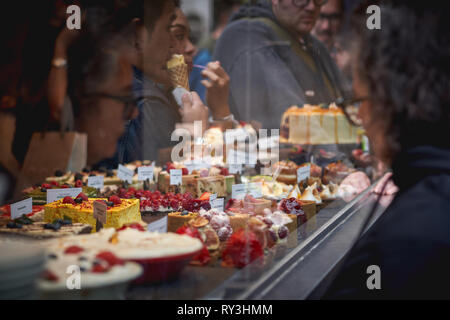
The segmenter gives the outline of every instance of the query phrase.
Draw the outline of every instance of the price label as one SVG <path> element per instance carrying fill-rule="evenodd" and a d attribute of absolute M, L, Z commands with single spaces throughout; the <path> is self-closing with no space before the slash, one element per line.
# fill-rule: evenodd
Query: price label
<path fill-rule="evenodd" d="M 170 171 L 170 185 L 181 185 L 182 183 L 182 170 L 180 169 L 173 169 L 171 170 Z"/>
<path fill-rule="evenodd" d="M 154 171 L 154 167 L 152 166 L 142 166 L 138 168 L 138 180 L 141 181 L 146 181 L 148 180 L 153 181 Z"/>
<path fill-rule="evenodd" d="M 211 194 L 209 200 L 211 207 L 213 207 L 213 204 L 214 200 L 218 199 L 217 198 L 217 194 Z"/>
<path fill-rule="evenodd" d="M 101 222 L 102 224 L 106 224 L 107 218 L 107 206 L 105 202 L 101 201 L 95 201 L 93 204 L 93 217 L 97 220 Z"/>
<path fill-rule="evenodd" d="M 211 202 L 211 207 L 212 209 L 216 209 L 222 212 L 223 212 L 224 208 L 224 198 L 217 198 Z"/>
<path fill-rule="evenodd" d="M 152 223 L 148 225 L 148 231 L 151 232 L 166 233 L 167 231 L 167 216 L 163 218 Z"/>
<path fill-rule="evenodd" d="M 68 188 L 64 189 L 48 189 L 47 192 L 47 204 L 57 201 L 64 198 L 68 196 L 73 198 L 77 197 L 81 192 L 82 194 L 82 188 Z"/>
<path fill-rule="evenodd" d="M 247 192 L 252 196 L 255 198 L 262 198 L 262 183 L 260 182 L 256 183 L 249 183 L 248 185 Z"/>
<path fill-rule="evenodd" d="M 31 213 L 33 209 L 32 208 L 32 198 L 29 198 L 13 204 L 11 204 L 11 219 L 13 220 L 19 218 L 23 215 L 25 215 Z"/>
<path fill-rule="evenodd" d="M 232 199 L 240 200 L 244 198 L 246 194 L 247 189 L 245 185 L 243 184 L 234 184 L 236 185 L 232 185 Z"/>
<path fill-rule="evenodd" d="M 104 185 L 104 176 L 103 176 L 99 175 L 101 176 L 96 176 L 88 177 L 88 186 L 91 187 L 98 189 L 102 189 Z"/>
<path fill-rule="evenodd" d="M 307 179 L 310 177 L 310 165 L 309 165 L 302 167 L 298 168 L 297 173 L 297 183 L 298 183 Z"/>
<path fill-rule="evenodd" d="M 129 169 L 128 168 L 124 166 L 119 164 L 119 166 L 117 170 L 117 176 L 120 180 L 128 182 L 130 184 L 132 183 L 132 179 L 134 175 L 134 171 Z"/>
<path fill-rule="evenodd" d="M 232 174 L 237 174 L 237 173 L 241 174 L 242 172 L 242 165 L 240 164 L 230 164 L 229 167 L 229 173 Z"/>

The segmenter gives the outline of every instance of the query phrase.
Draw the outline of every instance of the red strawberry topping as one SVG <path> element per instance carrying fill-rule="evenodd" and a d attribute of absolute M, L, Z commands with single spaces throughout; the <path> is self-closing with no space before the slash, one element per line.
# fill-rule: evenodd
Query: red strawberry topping
<path fill-rule="evenodd" d="M 109 265 L 110 267 L 118 265 L 123 265 L 124 263 L 124 261 L 116 256 L 112 253 L 108 251 L 104 251 L 96 255 L 96 258 L 106 261 Z"/>
<path fill-rule="evenodd" d="M 91 272 L 94 273 L 104 273 L 108 271 L 109 269 L 109 267 L 107 267 L 101 264 L 95 264 L 92 268 Z"/>
<path fill-rule="evenodd" d="M 76 197 L 77 199 L 80 198 L 84 201 L 88 201 L 89 200 L 87 196 L 83 193 L 81 193 Z"/>
<path fill-rule="evenodd" d="M 204 265 L 206 265 L 211 259 L 209 251 L 205 245 L 200 253 L 193 257 L 193 262 L 195 262 L 203 266 Z"/>
<path fill-rule="evenodd" d="M 122 203 L 121 199 L 117 196 L 111 196 L 109 199 L 109 201 L 114 203 L 114 205 L 118 205 L 122 204 Z"/>
<path fill-rule="evenodd" d="M 83 187 L 83 182 L 80 180 L 76 180 L 75 185 L 76 188 L 80 188 Z"/>
<path fill-rule="evenodd" d="M 178 234 L 183 235 L 187 235 L 193 238 L 198 238 L 196 239 L 202 240 L 201 236 L 198 230 L 197 229 L 186 226 L 182 226 L 184 227 L 180 227 L 176 232 Z"/>
<path fill-rule="evenodd" d="M 145 232 L 145 230 L 143 226 L 138 223 L 129 223 L 124 225 L 120 228 L 117 230 L 120 231 L 125 230 L 129 228 L 138 230 L 144 232 Z"/>
<path fill-rule="evenodd" d="M 42 278 L 49 281 L 56 282 L 60 279 L 54 274 L 54 273 L 49 270 L 45 270 L 43 274 L 42 273 Z"/>
<path fill-rule="evenodd" d="M 258 240 L 256 236 L 253 232 L 244 230 L 239 230 L 232 235 L 229 239 L 226 247 L 222 255 L 223 263 L 227 266 L 233 266 L 241 268 L 244 267 L 257 259 L 263 255 L 263 249 L 261 244 Z"/>
<path fill-rule="evenodd" d="M 66 249 L 64 252 L 66 254 L 77 254 L 84 251 L 84 249 L 78 246 L 71 246 L 67 248 Z"/>
<path fill-rule="evenodd" d="M 226 168 L 221 168 L 220 175 L 226 176 L 230 175 L 229 172 L 230 171 Z"/>
<path fill-rule="evenodd" d="M 62 203 L 65 204 L 70 204 L 74 205 L 76 204 L 73 198 L 72 198 L 68 196 L 64 198 Z"/>
<path fill-rule="evenodd" d="M 173 163 L 169 162 L 166 163 L 167 169 L 167 171 L 170 172 L 170 170 L 175 169 L 176 169 Z"/>
<path fill-rule="evenodd" d="M 302 203 L 301 201 L 296 199 L 297 198 L 291 198 L 287 199 L 283 199 L 280 205 L 281 210 L 285 212 L 285 213 L 299 215 L 304 215 L 304 212 L 302 207 Z"/>

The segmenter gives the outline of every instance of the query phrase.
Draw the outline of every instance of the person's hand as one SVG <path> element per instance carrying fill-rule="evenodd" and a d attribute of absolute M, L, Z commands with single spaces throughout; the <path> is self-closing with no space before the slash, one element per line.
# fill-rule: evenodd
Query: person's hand
<path fill-rule="evenodd" d="M 219 61 L 208 63 L 207 68 L 202 71 L 202 76 L 206 79 L 201 82 L 207 89 L 206 94 L 206 100 L 211 112 L 214 119 L 221 119 L 226 117 L 230 115 L 230 110 L 228 102 L 229 96 L 229 85 L 230 79 L 228 75 L 221 66 Z"/>
<path fill-rule="evenodd" d="M 185 94 L 182 98 L 183 106 L 180 111 L 182 118 L 182 123 L 192 123 L 195 121 L 202 121 L 202 126 L 203 124 L 202 131 L 205 131 L 209 112 L 207 107 L 205 106 L 196 92 L 192 92 L 189 94 Z"/>
<path fill-rule="evenodd" d="M 388 172 L 390 173 L 386 173 L 373 189 L 373 193 L 377 194 L 386 195 L 393 195 L 397 193 L 399 189 L 398 188 L 391 179 L 392 175 L 392 173 Z M 383 188 L 386 183 L 386 186 L 383 193 L 382 192 Z"/>
<path fill-rule="evenodd" d="M 360 171 L 352 173 L 348 176 L 342 181 L 340 185 L 342 186 L 346 185 L 352 187 L 355 191 L 358 194 L 362 192 L 368 188 L 371 184 L 369 177 L 364 173 Z"/>

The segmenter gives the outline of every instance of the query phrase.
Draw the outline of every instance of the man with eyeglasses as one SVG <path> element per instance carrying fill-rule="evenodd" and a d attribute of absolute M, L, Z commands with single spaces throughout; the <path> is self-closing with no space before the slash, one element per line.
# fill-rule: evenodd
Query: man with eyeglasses
<path fill-rule="evenodd" d="M 320 13 L 321 8 L 328 0 L 256 0 L 246 4 L 234 15 L 218 42 L 215 51 L 214 59 L 219 61 L 230 76 L 230 110 L 239 120 L 260 122 L 265 129 L 279 128 L 282 115 L 286 109 L 293 105 L 332 103 L 338 98 L 347 95 L 348 89 L 339 71 L 324 45 L 311 34 Z"/>
<path fill-rule="evenodd" d="M 321 8 L 318 20 L 317 21 L 312 33 L 321 41 L 324 43 L 332 55 L 334 51 L 336 37 L 340 30 L 342 25 L 343 13 L 344 10 L 343 5 L 344 5 L 343 0 L 328 0 Z"/>

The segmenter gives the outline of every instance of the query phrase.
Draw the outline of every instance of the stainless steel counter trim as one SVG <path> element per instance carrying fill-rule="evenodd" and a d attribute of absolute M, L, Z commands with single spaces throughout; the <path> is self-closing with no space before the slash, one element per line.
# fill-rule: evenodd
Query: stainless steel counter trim
<path fill-rule="evenodd" d="M 351 208 L 357 204 L 361 199 L 371 192 L 376 183 L 370 187 L 359 195 L 338 212 L 336 215 L 315 232 L 289 254 L 281 260 L 266 274 L 261 277 L 257 282 L 250 286 L 250 288 L 236 298 L 238 300 L 246 300 L 253 294 L 267 281 L 283 268 L 286 264 L 288 262 L 301 252 L 303 248 L 304 248 L 312 242 L 318 237 L 342 216 Z M 329 237 L 332 231 L 336 230 L 341 225 L 358 210 L 355 210 L 336 226 L 322 239 L 297 261 L 280 275 L 272 284 L 266 286 L 264 290 L 260 292 L 259 296 L 273 288 L 275 284 L 282 280 L 287 273 L 289 271 L 301 261 L 303 260 L 305 256 L 309 254 L 324 240 Z"/>

